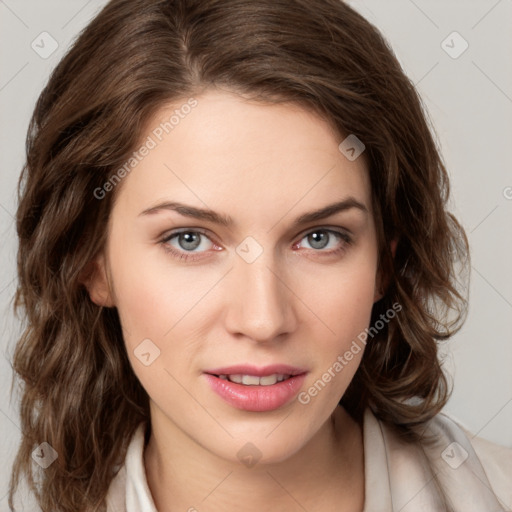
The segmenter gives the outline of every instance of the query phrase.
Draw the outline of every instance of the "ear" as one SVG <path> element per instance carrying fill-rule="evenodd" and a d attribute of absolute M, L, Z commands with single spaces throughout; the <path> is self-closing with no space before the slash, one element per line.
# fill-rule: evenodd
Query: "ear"
<path fill-rule="evenodd" d="M 381 299 L 384 295 L 387 288 L 389 284 L 389 276 L 383 276 L 381 270 L 379 270 L 376 282 L 375 292 L 374 299 L 374 303 Z M 389 244 L 393 259 L 395 256 L 398 239 L 394 237 L 389 243 Z"/>
<path fill-rule="evenodd" d="M 84 268 L 81 274 L 80 281 L 86 288 L 92 302 L 99 306 L 110 307 L 114 307 L 115 303 L 113 299 L 111 288 L 109 283 L 105 258 L 104 254 L 100 253 L 94 260 L 90 261 L 88 265 Z"/>

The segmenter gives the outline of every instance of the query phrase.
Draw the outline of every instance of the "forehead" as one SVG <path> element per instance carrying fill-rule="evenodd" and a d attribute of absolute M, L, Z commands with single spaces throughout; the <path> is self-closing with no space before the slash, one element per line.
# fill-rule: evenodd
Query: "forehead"
<path fill-rule="evenodd" d="M 187 98 L 161 108 L 147 125 L 140 144 L 149 147 L 123 180 L 119 202 L 141 210 L 159 201 L 170 199 L 220 210 L 236 218 L 236 212 L 246 215 L 248 219 L 255 215 L 262 221 L 275 222 L 276 218 L 300 203 L 303 208 L 316 207 L 351 196 L 365 202 L 369 210 L 371 193 L 367 167 L 363 154 L 352 162 L 340 151 L 339 146 L 344 139 L 334 131 L 328 123 L 316 115 L 296 104 L 269 104 L 250 101 L 234 93 L 212 90 L 192 99 Z"/>

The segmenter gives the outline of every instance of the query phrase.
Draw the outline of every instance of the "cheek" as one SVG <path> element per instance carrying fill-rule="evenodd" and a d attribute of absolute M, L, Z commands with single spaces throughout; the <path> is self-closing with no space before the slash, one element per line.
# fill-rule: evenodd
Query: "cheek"
<path fill-rule="evenodd" d="M 116 302 L 127 345 L 135 345 L 144 338 L 159 339 L 165 330 L 171 328 L 172 312 L 173 305 L 171 302 L 172 294 L 166 291 L 164 280 L 156 278 L 146 266 L 126 265 L 120 262 L 113 274 L 115 284 Z"/>
<path fill-rule="evenodd" d="M 181 396 L 178 387 L 168 373 L 178 376 L 188 367 L 189 357 L 186 353 L 187 340 L 181 328 L 187 323 L 182 321 L 198 298 L 200 284 L 196 283 L 191 287 L 183 273 L 165 268 L 165 259 L 155 251 L 154 246 L 149 251 L 147 247 L 133 250 L 129 246 L 119 243 L 111 253 L 112 268 L 111 273 L 114 284 L 116 304 L 122 327 L 125 346 L 133 371 L 144 388 L 152 398 L 171 407 L 175 405 L 175 397 Z"/>
<path fill-rule="evenodd" d="M 205 276 L 197 273 L 180 270 L 168 264 L 164 249 L 156 245 L 150 247 L 142 245 L 133 249 L 121 240 L 111 252 L 112 269 L 111 273 L 115 286 L 116 303 L 123 327 L 127 334 L 127 340 L 130 344 L 137 343 L 138 338 L 152 338 L 162 340 L 172 327 L 191 310 L 204 292 L 205 287 L 212 285 L 213 279 L 205 281 Z"/>
<path fill-rule="evenodd" d="M 323 274 L 304 280 L 300 291 L 301 297 L 305 297 L 305 301 L 320 321 L 313 322 L 325 331 L 325 335 L 320 338 L 334 349 L 341 349 L 363 330 L 368 326 L 375 297 L 376 267 L 371 258 L 365 262 L 357 262 L 353 265 L 340 266 L 338 270 L 334 269 L 327 269 Z"/>
<path fill-rule="evenodd" d="M 365 334 L 370 322 L 375 293 L 376 269 L 375 258 L 371 257 L 365 259 L 354 259 L 353 264 L 340 265 L 336 271 L 332 267 L 316 277 L 305 279 L 299 292 L 317 318 L 309 324 L 308 337 L 315 340 L 314 349 L 311 354 L 311 360 L 315 361 L 314 368 L 306 385 L 306 390 L 301 403 L 308 404 L 314 400 L 314 408 L 327 408 L 334 407 L 344 393 L 359 365 L 365 348 Z M 322 399 L 316 399 L 320 394 Z"/>
<path fill-rule="evenodd" d="M 169 372 L 181 381 L 186 378 L 200 345 L 196 341 L 204 338 L 203 324 L 207 324 L 212 315 L 208 300 L 201 299 L 209 289 L 213 288 L 218 278 L 216 272 L 200 272 L 196 269 L 179 269 L 167 260 L 167 255 L 161 247 L 143 245 L 127 244 L 118 238 L 117 245 L 113 239 L 111 254 L 111 273 L 114 284 L 116 303 L 122 327 L 125 346 L 133 369 L 144 388 L 152 393 L 158 391 L 164 381 L 169 384 Z M 178 392 L 172 396 L 181 396 Z"/>

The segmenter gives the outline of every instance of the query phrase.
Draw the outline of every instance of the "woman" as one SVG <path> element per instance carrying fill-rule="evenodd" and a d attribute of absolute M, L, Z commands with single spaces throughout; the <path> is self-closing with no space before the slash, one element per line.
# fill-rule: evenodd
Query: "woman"
<path fill-rule="evenodd" d="M 43 511 L 277 510 L 281 511 L 506 510 L 510 505 L 510 452 L 473 437 L 440 412 L 450 394 L 438 357 L 438 344 L 460 329 L 467 302 L 456 286 L 455 266 L 469 264 L 467 237 L 447 208 L 448 179 L 416 92 L 378 31 L 348 6 L 338 1 L 112 0 L 90 23 L 54 72 L 35 109 L 28 136 L 27 161 L 21 180 L 17 226 L 19 238 L 17 305 L 26 311 L 27 326 L 15 352 L 14 367 L 25 386 L 20 412 L 24 435 L 12 472 L 10 507 L 20 475 L 26 475 Z"/>

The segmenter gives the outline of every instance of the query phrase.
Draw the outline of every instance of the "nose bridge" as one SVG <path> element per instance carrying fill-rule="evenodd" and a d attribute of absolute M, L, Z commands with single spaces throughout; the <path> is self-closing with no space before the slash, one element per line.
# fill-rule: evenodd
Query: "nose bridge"
<path fill-rule="evenodd" d="M 250 239 L 245 246 L 243 241 L 237 249 L 237 255 L 232 273 L 227 328 L 234 333 L 239 333 L 260 341 L 270 341 L 277 336 L 294 328 L 294 318 L 290 292 L 282 281 L 287 281 L 275 260 L 273 251 L 258 247 Z"/>

